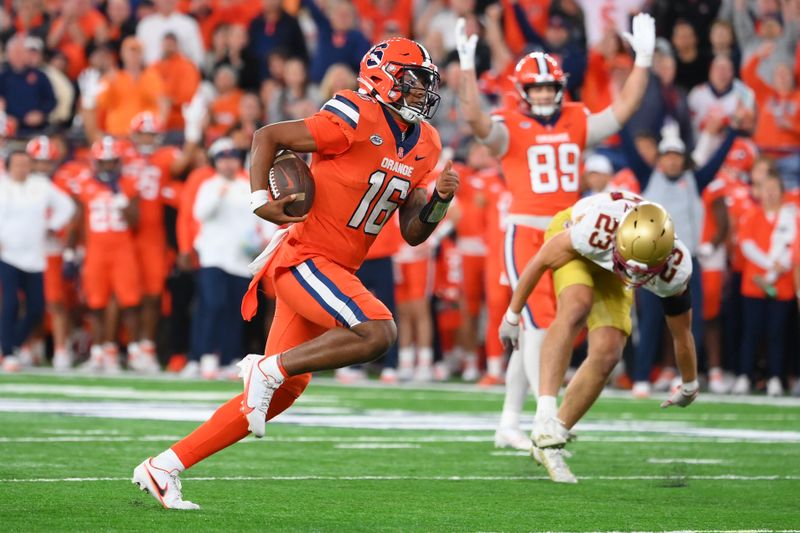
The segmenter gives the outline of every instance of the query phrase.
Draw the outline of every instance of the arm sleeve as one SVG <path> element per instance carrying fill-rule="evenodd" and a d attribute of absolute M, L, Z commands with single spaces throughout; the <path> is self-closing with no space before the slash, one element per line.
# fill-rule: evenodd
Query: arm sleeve
<path fill-rule="evenodd" d="M 587 119 L 587 125 L 586 144 L 587 148 L 598 144 L 608 137 L 616 133 L 620 130 L 621 126 L 614 115 L 611 106 L 607 106 L 603 111 L 589 115 Z"/>
<path fill-rule="evenodd" d="M 76 208 L 74 202 L 67 194 L 51 183 L 48 190 L 48 205 L 52 211 L 48 221 L 48 229 L 56 231 L 61 229 L 71 220 L 75 213 Z"/>
<path fill-rule="evenodd" d="M 704 166 L 695 171 L 695 177 L 698 189 L 698 192 L 702 192 L 708 184 L 712 181 L 723 164 L 732 144 L 736 137 L 736 133 L 729 129 L 722 144 L 707 162 Z"/>
<path fill-rule="evenodd" d="M 754 24 L 748 9 L 736 9 L 734 6 L 733 13 L 733 24 L 739 47 L 742 51 L 746 50 L 756 37 L 755 35 Z"/>
<path fill-rule="evenodd" d="M 480 143 L 486 145 L 490 150 L 494 157 L 501 158 L 507 153 L 509 146 L 510 139 L 509 135 L 509 131 L 502 118 L 497 115 L 492 115 L 492 124 L 488 135 L 484 138 L 476 137 Z"/>

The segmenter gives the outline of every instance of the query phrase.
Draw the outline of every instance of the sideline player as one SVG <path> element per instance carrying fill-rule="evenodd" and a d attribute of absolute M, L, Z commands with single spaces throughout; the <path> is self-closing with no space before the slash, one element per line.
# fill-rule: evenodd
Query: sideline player
<path fill-rule="evenodd" d="M 628 192 L 610 192 L 590 196 L 556 215 L 548 228 L 545 243 L 522 272 L 500 331 L 500 336 L 505 344 L 517 343 L 520 315 L 531 292 L 546 271 L 552 270 L 558 305 L 555 319 L 548 329 L 542 346 L 538 406 L 532 434 L 534 458 L 546 467 L 552 481 L 570 483 L 578 482 L 564 461 L 564 447 L 569 439 L 569 431 L 588 410 L 598 397 L 619 360 L 631 329 L 632 288 L 641 287 L 661 297 L 668 325 L 672 334 L 676 359 L 684 383 L 661 406 L 688 406 L 698 394 L 696 350 L 691 330 L 691 299 L 688 285 L 692 270 L 691 256 L 685 245 L 675 237 L 673 222 L 664 208 Z M 574 340 L 582 328 L 588 324 L 588 355 L 568 385 L 561 407 L 557 410 L 556 398 L 570 360 Z"/>
<path fill-rule="evenodd" d="M 275 314 L 264 355 L 249 354 L 241 363 L 244 391 L 219 408 L 206 423 L 157 457 L 147 459 L 134 469 L 133 481 L 167 508 L 195 509 L 199 506 L 182 499 L 179 475 L 184 469 L 244 438 L 250 431 L 258 438 L 265 434 L 265 422 L 287 409 L 309 384 L 311 372 L 370 362 L 383 354 L 396 339 L 396 328 L 390 312 L 354 275 L 380 230 L 399 206 L 401 234 L 409 244 L 420 244 L 428 238 L 445 215 L 460 180 L 449 162 L 437 178 L 434 172 L 442 149 L 438 134 L 426 121 L 434 114 L 438 103 L 438 72 L 427 51 L 415 41 L 397 37 L 373 46 L 363 57 L 359 73 L 359 92 L 341 91 L 325 103 L 321 111 L 307 119 L 272 124 L 256 131 L 251 154 L 251 206 L 257 215 L 277 224 L 295 223 L 276 235 L 261 258 L 265 260 L 241 306 L 246 319 L 255 315 L 255 291 L 263 275 L 272 277 L 277 298 Z M 312 168 L 316 186 L 315 202 L 310 212 L 302 217 L 288 217 L 283 210 L 294 196 L 269 201 L 267 175 L 280 148 L 313 153 Z M 429 198 L 425 185 L 435 179 L 437 185 Z"/>
<path fill-rule="evenodd" d="M 505 258 L 507 274 L 513 288 L 517 285 L 520 271 L 543 244 L 545 231 L 553 215 L 579 201 L 579 170 L 582 151 L 599 143 L 619 130 L 638 108 L 646 91 L 655 42 L 655 22 L 649 14 L 639 14 L 633 20 L 632 34 L 623 34 L 636 54 L 635 66 L 614 102 L 603 111 L 592 115 L 582 103 L 563 103 L 567 75 L 550 55 L 538 52 L 523 57 L 517 64 L 512 77 L 520 98 L 518 108 L 507 107 L 491 114 L 480 109 L 474 65 L 477 35 L 466 37 L 466 22 L 461 18 L 456 25 L 456 39 L 462 72 L 459 94 L 461 110 L 472 131 L 480 141 L 488 145 L 493 155 L 499 157 L 512 199 L 505 240 Z M 551 276 L 547 274 L 536 288 L 522 311 L 524 330 L 521 352 L 512 353 L 506 375 L 506 398 L 495 440 L 496 446 L 529 449 L 531 441 L 519 430 L 519 419 L 529 386 L 537 393 L 539 352 L 545 330 L 556 315 Z"/>

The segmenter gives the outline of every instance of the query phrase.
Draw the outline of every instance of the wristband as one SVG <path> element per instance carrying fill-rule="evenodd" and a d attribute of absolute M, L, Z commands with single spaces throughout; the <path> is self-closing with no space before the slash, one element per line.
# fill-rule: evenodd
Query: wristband
<path fill-rule="evenodd" d="M 438 224 L 445 216 L 452 198 L 446 200 L 441 197 L 435 189 L 430 199 L 420 212 L 419 218 L 422 222 L 430 224 Z"/>
<path fill-rule="evenodd" d="M 254 212 L 261 207 L 265 205 L 269 202 L 269 196 L 266 190 L 260 189 L 255 191 L 251 192 L 250 203 L 251 211 Z"/>
<path fill-rule="evenodd" d="M 509 324 L 514 325 L 518 325 L 520 321 L 520 315 L 521 314 L 513 312 L 510 308 L 508 308 L 505 314 L 505 319 Z"/>
<path fill-rule="evenodd" d="M 699 384 L 697 379 L 690 382 L 684 382 L 682 385 L 682 393 L 688 396 L 695 393 L 699 388 Z"/>
<path fill-rule="evenodd" d="M 647 68 L 647 69 L 651 68 L 653 60 L 653 53 L 644 54 L 646 53 L 637 52 L 635 56 L 634 63 L 635 66 L 640 67 Z"/>

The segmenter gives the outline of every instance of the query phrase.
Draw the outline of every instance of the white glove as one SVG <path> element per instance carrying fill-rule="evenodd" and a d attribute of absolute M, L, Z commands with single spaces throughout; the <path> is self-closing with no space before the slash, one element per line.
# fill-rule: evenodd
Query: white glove
<path fill-rule="evenodd" d="M 501 342 L 506 349 L 517 349 L 519 342 L 519 335 L 520 331 L 519 322 L 519 314 L 515 313 L 509 309 L 504 316 L 499 329 L 499 335 Z"/>
<path fill-rule="evenodd" d="M 101 82 L 101 74 L 97 69 L 91 68 L 87 68 L 82 71 L 78 77 L 78 83 L 81 95 L 81 104 L 84 109 L 90 110 L 95 108 L 97 96 L 101 91 L 103 86 Z"/>
<path fill-rule="evenodd" d="M 632 25 L 632 33 L 625 32 L 621 35 L 629 44 L 635 53 L 635 65 L 640 67 L 651 68 L 656 37 L 655 24 L 653 17 L 648 14 L 640 13 L 633 18 Z"/>
<path fill-rule="evenodd" d="M 204 95 L 198 90 L 189 103 L 182 106 L 182 115 L 185 123 L 184 130 L 184 137 L 186 141 L 197 144 L 202 140 L 203 126 L 206 119 L 208 108 Z"/>
<path fill-rule="evenodd" d="M 661 408 L 667 408 L 674 405 L 680 407 L 686 407 L 692 403 L 699 394 L 699 386 L 696 379 L 692 382 L 683 384 L 675 389 L 668 399 L 661 404 Z"/>
<path fill-rule="evenodd" d="M 130 203 L 129 199 L 125 194 L 121 193 L 116 193 L 112 198 L 112 206 L 121 209 L 125 209 Z"/>
<path fill-rule="evenodd" d="M 455 28 L 456 46 L 460 62 L 460 68 L 463 70 L 475 70 L 475 52 L 478 40 L 478 36 L 474 34 L 468 37 L 466 33 L 466 19 L 462 17 L 457 20 Z"/>

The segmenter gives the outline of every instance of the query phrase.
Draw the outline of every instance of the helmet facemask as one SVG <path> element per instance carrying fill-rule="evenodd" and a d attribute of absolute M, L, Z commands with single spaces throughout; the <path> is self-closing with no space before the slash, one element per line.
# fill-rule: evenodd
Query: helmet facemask
<path fill-rule="evenodd" d="M 528 83 L 524 85 L 517 83 L 517 88 L 522 98 L 529 105 L 532 116 L 547 119 L 551 117 L 560 109 L 563 98 L 564 90 L 564 84 L 556 81 L 545 81 L 543 82 Z M 543 87 L 544 85 L 555 88 L 555 94 L 551 103 L 543 103 L 540 101 L 534 101 L 529 94 L 529 90 L 535 87 Z"/>
<path fill-rule="evenodd" d="M 644 263 L 634 260 L 626 260 L 614 246 L 613 253 L 613 262 L 614 272 L 619 276 L 626 287 L 633 288 L 638 288 L 643 286 L 663 270 L 668 260 L 658 265 L 651 267 Z"/>
<path fill-rule="evenodd" d="M 387 68 L 396 81 L 389 95 L 393 100 L 389 102 L 383 102 L 391 106 L 401 117 L 405 121 L 412 124 L 418 123 L 422 119 L 429 120 L 435 115 L 441 98 L 438 93 L 440 78 L 439 73 L 430 68 L 413 65 L 406 65 L 391 63 Z"/>
<path fill-rule="evenodd" d="M 103 183 L 108 184 L 115 184 L 119 179 L 121 175 L 121 163 L 119 159 L 101 159 L 99 160 L 95 160 L 94 165 L 97 179 Z"/>

